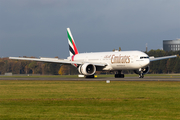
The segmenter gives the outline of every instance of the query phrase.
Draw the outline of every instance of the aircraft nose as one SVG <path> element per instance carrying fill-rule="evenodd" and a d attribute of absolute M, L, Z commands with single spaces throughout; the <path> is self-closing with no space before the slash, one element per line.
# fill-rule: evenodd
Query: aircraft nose
<path fill-rule="evenodd" d="M 144 67 L 150 64 L 150 59 L 146 59 L 144 60 L 140 63 L 141 68 L 142 67 Z"/>
<path fill-rule="evenodd" d="M 150 59 L 147 59 L 147 65 L 151 64 L 150 63 Z"/>

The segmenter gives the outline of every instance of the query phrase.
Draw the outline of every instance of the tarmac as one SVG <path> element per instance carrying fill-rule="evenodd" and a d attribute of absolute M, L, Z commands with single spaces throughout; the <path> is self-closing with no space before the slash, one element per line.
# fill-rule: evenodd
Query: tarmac
<path fill-rule="evenodd" d="M 27 77 L 23 78 L 13 77 L 0 77 L 0 80 L 50 80 L 54 81 L 52 80 L 59 81 L 108 81 L 106 80 L 113 81 L 180 81 L 180 78 L 179 77 L 175 78 L 177 77 L 163 77 L 159 76 L 157 77 L 143 77 L 145 78 L 131 77 L 119 78 L 107 77 L 91 78 L 68 78 L 70 77 L 64 78 L 59 78 L 61 77 L 55 78 L 47 77 L 45 78 L 41 77 L 37 78 L 39 77 L 35 78 L 37 77 L 34 78 L 30 77 L 29 78 Z"/>

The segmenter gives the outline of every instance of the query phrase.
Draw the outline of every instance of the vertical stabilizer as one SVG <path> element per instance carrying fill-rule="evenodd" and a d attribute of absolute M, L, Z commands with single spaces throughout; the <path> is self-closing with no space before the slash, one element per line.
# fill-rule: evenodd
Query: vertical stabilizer
<path fill-rule="evenodd" d="M 67 28 L 67 34 L 68 38 L 69 48 L 70 56 L 72 56 L 78 54 L 78 52 L 77 48 L 75 44 L 75 42 L 71 33 L 70 28 Z"/>

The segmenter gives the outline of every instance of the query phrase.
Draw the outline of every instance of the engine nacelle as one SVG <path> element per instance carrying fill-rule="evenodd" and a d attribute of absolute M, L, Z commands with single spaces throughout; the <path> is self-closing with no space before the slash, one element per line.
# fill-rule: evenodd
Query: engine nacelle
<path fill-rule="evenodd" d="M 92 64 L 89 63 L 85 63 L 83 64 L 78 67 L 78 71 L 80 74 L 87 75 L 93 75 L 96 71 L 96 67 Z"/>
<path fill-rule="evenodd" d="M 146 74 L 149 72 L 150 68 L 148 65 L 147 67 L 143 68 L 142 67 L 140 72 L 139 70 L 134 70 L 134 73 L 139 74 L 141 74 L 141 72 L 142 70 L 142 74 Z"/>

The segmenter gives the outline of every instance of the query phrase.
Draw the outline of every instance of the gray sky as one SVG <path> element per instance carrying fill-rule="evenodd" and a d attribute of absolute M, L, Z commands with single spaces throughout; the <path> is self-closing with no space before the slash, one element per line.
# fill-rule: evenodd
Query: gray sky
<path fill-rule="evenodd" d="M 148 50 L 153 49 L 161 49 L 163 45 L 162 41 L 180 38 L 180 0 L 0 0 L 0 57 L 18 56 L 53 57 L 57 56 L 61 58 L 67 58 L 69 55 L 66 27 L 70 27 L 71 31 L 76 43 L 79 52 L 89 52 L 112 51 L 115 47 L 117 50 L 120 46 L 124 50 L 141 50 L 145 51 L 145 45 L 148 44 Z"/>

